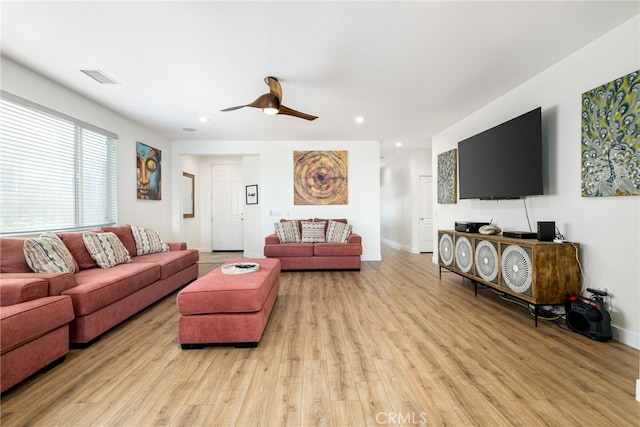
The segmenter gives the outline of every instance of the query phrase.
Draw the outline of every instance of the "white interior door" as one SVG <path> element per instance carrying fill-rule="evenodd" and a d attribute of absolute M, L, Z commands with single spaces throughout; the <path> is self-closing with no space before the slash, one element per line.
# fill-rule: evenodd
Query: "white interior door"
<path fill-rule="evenodd" d="M 432 185 L 432 177 L 428 176 L 419 176 L 419 209 L 420 221 L 419 225 L 420 239 L 420 252 L 433 252 L 433 208 Z"/>
<path fill-rule="evenodd" d="M 244 201 L 242 181 L 242 165 L 224 165 L 212 164 L 212 246 L 214 251 L 239 251 L 244 250 L 243 225 L 243 213 Z"/>

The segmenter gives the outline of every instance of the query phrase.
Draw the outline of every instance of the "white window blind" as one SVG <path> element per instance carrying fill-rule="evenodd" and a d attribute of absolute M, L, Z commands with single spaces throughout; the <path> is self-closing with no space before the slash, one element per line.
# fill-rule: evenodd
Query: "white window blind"
<path fill-rule="evenodd" d="M 115 146 L 117 135 L 13 95 L 4 91 L 0 91 L 0 234 L 5 235 L 79 229 L 115 224 L 117 220 L 116 167 Z"/>

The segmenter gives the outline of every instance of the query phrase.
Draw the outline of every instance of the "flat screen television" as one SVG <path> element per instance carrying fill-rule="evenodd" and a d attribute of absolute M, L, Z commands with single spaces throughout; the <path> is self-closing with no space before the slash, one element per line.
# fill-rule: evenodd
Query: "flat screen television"
<path fill-rule="evenodd" d="M 460 199 L 516 199 L 523 196 L 543 194 L 542 134 L 541 123 L 541 107 L 531 111 L 462 141 L 458 142 L 458 178 Z"/>

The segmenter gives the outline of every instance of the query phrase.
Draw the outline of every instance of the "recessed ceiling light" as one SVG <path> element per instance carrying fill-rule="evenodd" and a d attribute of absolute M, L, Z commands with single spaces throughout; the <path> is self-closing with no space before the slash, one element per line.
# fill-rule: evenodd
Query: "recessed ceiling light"
<path fill-rule="evenodd" d="M 194 132 L 197 130 L 193 128 L 184 127 L 186 128 L 182 128 L 183 131 L 188 132 Z"/>
<path fill-rule="evenodd" d="M 202 123 L 206 123 L 210 121 L 210 119 L 206 117 L 202 116 L 197 119 Z"/>
<path fill-rule="evenodd" d="M 366 119 L 362 116 L 357 116 L 355 119 L 356 123 L 359 123 L 360 124 L 364 122 L 365 120 Z"/>
<path fill-rule="evenodd" d="M 402 147 L 403 145 L 403 143 L 401 142 L 396 142 L 395 145 L 397 147 Z"/>
<path fill-rule="evenodd" d="M 119 84 L 119 83 L 110 77 L 108 76 L 103 72 L 99 70 L 79 70 L 83 73 L 95 80 L 101 84 Z"/>

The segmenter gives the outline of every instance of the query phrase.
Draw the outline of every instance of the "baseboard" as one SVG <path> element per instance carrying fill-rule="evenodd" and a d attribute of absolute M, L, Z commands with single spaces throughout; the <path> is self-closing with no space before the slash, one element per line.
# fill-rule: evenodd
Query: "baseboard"
<path fill-rule="evenodd" d="M 248 251 L 244 251 L 246 252 L 243 252 L 243 257 L 246 258 L 265 258 L 264 254 L 262 253 L 253 253 Z"/>
<path fill-rule="evenodd" d="M 412 248 L 408 246 L 404 245 L 388 239 L 382 238 L 381 241 L 385 244 L 395 249 L 404 251 L 412 253 Z"/>
<path fill-rule="evenodd" d="M 620 328 L 612 324 L 612 333 L 613 339 L 636 349 L 640 350 L 640 334 Z"/>

